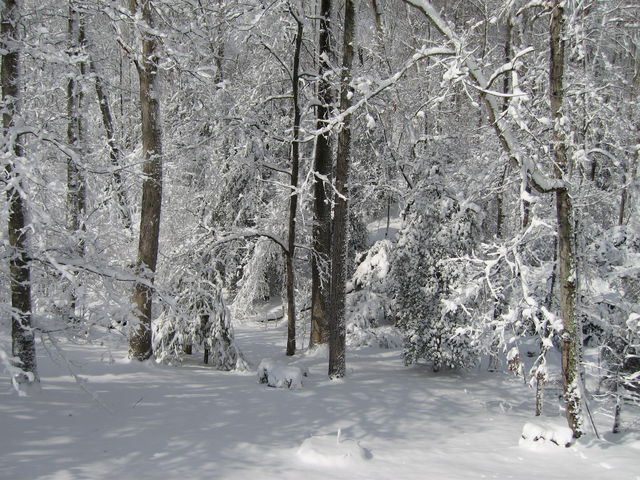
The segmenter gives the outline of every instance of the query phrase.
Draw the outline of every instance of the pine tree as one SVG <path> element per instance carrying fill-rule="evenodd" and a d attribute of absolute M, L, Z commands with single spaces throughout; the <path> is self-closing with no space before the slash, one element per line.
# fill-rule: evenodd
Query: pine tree
<path fill-rule="evenodd" d="M 404 333 L 405 341 L 403 356 L 406 364 L 411 364 L 423 359 L 431 362 L 434 372 L 443 367 L 458 368 L 471 366 L 477 362 L 479 350 L 478 342 L 466 312 L 451 299 L 457 286 L 464 281 L 459 264 L 451 260 L 470 252 L 473 245 L 474 211 L 461 204 L 444 186 L 439 165 L 434 165 L 423 185 L 417 187 L 417 194 L 400 235 L 393 259 L 389 285 L 395 297 L 394 309 L 397 317 L 397 324 Z"/>

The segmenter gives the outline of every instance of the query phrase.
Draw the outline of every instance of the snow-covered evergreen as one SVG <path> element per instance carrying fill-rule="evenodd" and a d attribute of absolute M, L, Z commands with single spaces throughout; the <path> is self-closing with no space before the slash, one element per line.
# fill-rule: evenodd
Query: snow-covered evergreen
<path fill-rule="evenodd" d="M 390 287 L 394 296 L 393 310 L 397 318 L 397 325 L 404 331 L 405 340 L 404 359 L 406 364 L 412 364 L 423 358 L 431 363 L 435 372 L 444 367 L 457 368 L 468 367 L 477 363 L 480 354 L 478 333 L 473 327 L 469 311 L 455 300 L 456 289 L 464 283 L 463 271 L 455 260 L 471 252 L 474 245 L 476 206 L 461 201 L 445 187 L 439 165 L 434 165 L 420 188 L 420 196 L 411 204 L 393 256 Z"/>

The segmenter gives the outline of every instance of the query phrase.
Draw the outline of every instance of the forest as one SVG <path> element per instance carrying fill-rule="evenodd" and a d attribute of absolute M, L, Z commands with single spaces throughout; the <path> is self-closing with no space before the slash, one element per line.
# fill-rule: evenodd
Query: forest
<path fill-rule="evenodd" d="M 82 396 L 81 407 L 112 411 L 108 397 L 120 381 L 199 384 L 216 398 L 220 389 L 248 410 L 252 394 L 262 402 L 284 402 L 273 415 L 285 426 L 305 392 L 331 402 L 331 395 L 375 397 L 369 383 L 426 396 L 420 409 L 440 395 L 474 391 L 511 423 L 514 410 L 523 429 L 514 439 L 585 449 L 609 466 L 602 442 L 618 447 L 617 479 L 630 477 L 640 444 L 640 34 L 640 2 L 630 0 L 3 0 L 1 25 L 2 157 L 0 224 L 0 364 L 4 388 L 0 437 L 17 453 L 29 449 L 21 419 L 53 410 L 55 392 L 63 388 Z M 346 478 L 389 478 L 394 463 L 367 472 L 379 456 L 363 431 L 334 424 L 301 444 L 297 456 L 332 468 L 348 457 Z M 27 478 L 158 478 L 151 472 L 110 476 L 95 465 L 89 470 L 32 471 Z M 405 424 L 427 426 L 438 416 L 443 427 L 457 423 L 453 407 L 441 404 Z M 421 478 L 410 447 L 402 449 L 410 465 L 399 478 Z M 175 478 L 212 478 L 198 456 L 198 475 L 175 469 Z M 0 469 L 18 476 L 23 461 L 9 454 Z M 278 476 L 279 462 L 265 460 L 269 477 L 298 478 L 305 470 Z M 434 478 L 471 478 L 468 471 L 449 474 L 444 465 Z M 395 437 L 381 433 L 369 439 L 379 450 Z M 369 402 L 364 400 L 340 411 L 345 419 Z M 468 423 L 475 432 L 487 416 L 480 412 Z M 283 435 L 263 442 L 291 449 Z M 254 444 L 244 460 L 266 454 Z M 553 409 L 552 428 L 538 425 Z M 376 424 L 364 409 L 360 426 Z M 345 447 L 333 456 L 334 442 Z M 230 470 L 217 478 L 236 478 Z M 504 441 L 496 431 L 487 438 Z"/>

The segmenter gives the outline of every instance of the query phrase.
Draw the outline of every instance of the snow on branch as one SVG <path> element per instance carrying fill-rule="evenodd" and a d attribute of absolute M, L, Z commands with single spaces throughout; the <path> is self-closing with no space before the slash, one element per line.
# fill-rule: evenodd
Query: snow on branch
<path fill-rule="evenodd" d="M 220 238 L 214 242 L 213 247 L 237 240 L 261 237 L 266 238 L 276 243 L 283 251 L 283 253 L 288 254 L 288 248 L 284 241 L 273 235 L 267 232 L 251 230 L 244 230 L 225 234 Z"/>
<path fill-rule="evenodd" d="M 488 79 L 486 87 L 490 88 L 494 81 L 501 75 L 515 69 L 518 63 L 519 58 L 525 55 L 534 51 L 534 47 L 528 47 L 516 53 L 511 61 L 508 62 L 497 68 L 492 75 Z"/>
<path fill-rule="evenodd" d="M 448 56 L 455 55 L 456 51 L 446 47 L 437 47 L 427 48 L 424 45 L 420 50 L 413 55 L 410 59 L 406 61 L 403 67 L 391 76 L 379 82 L 376 87 L 368 92 L 350 107 L 339 114 L 331 118 L 323 128 L 315 131 L 310 135 L 305 138 L 300 140 L 301 143 L 312 141 L 317 137 L 328 133 L 338 126 L 342 124 L 346 118 L 354 113 L 376 96 L 396 84 L 411 67 L 423 59 L 433 56 Z"/>
<path fill-rule="evenodd" d="M 493 127 L 504 150 L 508 156 L 511 164 L 522 169 L 535 189 L 541 193 L 556 191 L 566 189 L 566 183 L 560 179 L 552 178 L 542 173 L 532 159 L 522 159 L 520 154 L 521 149 L 516 138 L 501 114 L 501 110 L 494 95 L 485 94 L 482 96 L 487 109 L 490 123 Z M 469 71 L 471 77 L 482 91 L 489 91 L 491 81 L 487 79 L 482 70 L 472 55 L 467 53 L 462 56 L 462 43 L 458 36 L 428 0 L 403 0 L 408 4 L 418 8 L 424 14 L 455 49 Z M 526 49 L 519 54 L 528 53 Z"/>

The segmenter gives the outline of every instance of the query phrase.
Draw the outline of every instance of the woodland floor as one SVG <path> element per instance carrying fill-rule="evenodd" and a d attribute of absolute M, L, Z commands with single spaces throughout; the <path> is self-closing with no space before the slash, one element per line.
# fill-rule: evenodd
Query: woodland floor
<path fill-rule="evenodd" d="M 604 434 L 600 441 L 591 433 L 570 448 L 519 441 L 523 427 L 529 421 L 562 426 L 564 420 L 552 407 L 547 417 L 533 418 L 533 394 L 520 379 L 501 373 L 488 373 L 485 368 L 464 372 L 433 372 L 426 366 L 403 367 L 399 351 L 364 348 L 348 351 L 348 376 L 339 382 L 326 379 L 326 351 L 284 357 L 285 325 L 248 323 L 235 327 L 239 344 L 253 368 L 265 357 L 308 367 L 310 373 L 301 390 L 272 389 L 257 382 L 254 368 L 246 373 L 219 372 L 198 364 L 195 359 L 177 367 L 127 361 L 125 338 L 116 333 L 105 333 L 93 343 L 60 341 L 65 358 L 38 345 L 42 391 L 28 398 L 17 397 L 5 378 L 0 394 L 0 478 L 19 480 L 117 479 L 122 480 L 197 479 L 432 479 L 436 480 L 481 478 L 518 479 L 640 479 L 640 432 L 631 429 L 619 435 Z M 611 420 L 600 414 L 595 415 L 602 433 L 609 428 Z M 626 419 L 628 424 L 638 425 L 637 418 Z"/>

